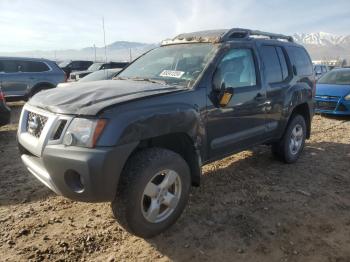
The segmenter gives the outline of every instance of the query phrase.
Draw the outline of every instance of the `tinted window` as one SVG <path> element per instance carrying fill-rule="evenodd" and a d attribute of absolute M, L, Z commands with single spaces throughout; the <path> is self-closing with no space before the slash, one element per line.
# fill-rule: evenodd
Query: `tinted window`
<path fill-rule="evenodd" d="M 285 55 L 281 47 L 276 47 L 276 48 L 278 55 L 280 63 L 280 64 L 282 71 L 282 76 L 283 80 L 286 80 L 288 77 L 288 68 Z"/>
<path fill-rule="evenodd" d="M 7 73 L 13 73 L 18 72 L 18 65 L 16 61 L 10 60 L 3 60 L 1 61 L 0 62 L 0 71 Z"/>
<path fill-rule="evenodd" d="M 254 61 L 252 51 L 248 49 L 233 49 L 227 53 L 222 60 L 218 66 L 217 71 L 214 78 L 219 77 L 225 81 L 226 87 L 233 87 L 233 88 L 249 86 L 256 86 L 256 75 Z"/>
<path fill-rule="evenodd" d="M 293 60 L 293 64 L 295 65 L 297 70 L 297 74 L 301 76 L 306 76 L 311 75 L 313 74 L 313 70 L 311 61 L 305 49 L 298 47 L 288 47 L 289 54 L 290 54 Z"/>
<path fill-rule="evenodd" d="M 282 82 L 283 80 L 283 75 L 277 51 L 275 47 L 273 46 L 263 46 L 261 50 L 261 53 L 265 69 L 266 78 L 268 83 L 273 83 Z"/>
<path fill-rule="evenodd" d="M 32 61 L 18 61 L 18 67 L 20 72 L 43 72 L 48 71 L 50 70 L 48 66 L 46 64 L 42 62 Z"/>

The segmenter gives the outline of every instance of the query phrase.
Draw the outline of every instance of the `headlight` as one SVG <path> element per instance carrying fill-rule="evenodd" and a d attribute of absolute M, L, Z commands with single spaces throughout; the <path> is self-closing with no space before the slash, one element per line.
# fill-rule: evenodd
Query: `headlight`
<path fill-rule="evenodd" d="M 87 147 L 91 148 L 95 147 L 97 141 L 106 125 L 107 121 L 106 119 L 95 119 L 79 118 L 75 118 L 70 124 L 65 134 L 63 139 L 63 143 L 68 146 L 76 146 Z"/>
<path fill-rule="evenodd" d="M 350 99 L 350 92 L 346 97 L 345 95 L 345 100 L 349 101 Z"/>

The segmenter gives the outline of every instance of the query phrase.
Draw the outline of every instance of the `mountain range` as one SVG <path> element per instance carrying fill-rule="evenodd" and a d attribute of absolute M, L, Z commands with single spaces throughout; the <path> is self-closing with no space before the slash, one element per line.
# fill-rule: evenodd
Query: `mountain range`
<path fill-rule="evenodd" d="M 316 33 L 297 33 L 293 35 L 295 42 L 304 45 L 309 52 L 313 60 L 347 59 L 350 64 L 350 35 L 339 35 L 322 32 Z M 79 59 L 96 60 L 94 59 L 103 61 L 105 58 L 105 47 L 87 47 L 79 50 L 72 49 L 51 51 L 34 51 L 11 53 L 6 53 L 0 52 L 0 55 L 7 56 L 19 56 L 42 57 L 50 59 L 62 60 L 71 59 Z M 145 52 L 158 46 L 158 43 L 146 43 L 122 41 L 116 41 L 106 46 L 107 60 L 120 61 L 128 61 L 135 58 Z"/>
<path fill-rule="evenodd" d="M 350 35 L 339 35 L 328 33 L 322 32 L 317 33 L 297 33 L 293 35 L 294 41 L 306 47 L 311 56 L 313 60 L 319 60 L 342 59 L 346 59 L 350 63 Z"/>

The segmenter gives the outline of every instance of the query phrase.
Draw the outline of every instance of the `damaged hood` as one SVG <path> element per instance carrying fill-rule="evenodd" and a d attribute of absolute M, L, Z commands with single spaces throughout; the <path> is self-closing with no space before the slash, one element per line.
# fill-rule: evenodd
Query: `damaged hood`
<path fill-rule="evenodd" d="M 28 103 L 33 106 L 38 107 L 51 112 L 63 114 L 92 115 L 95 115 L 104 108 L 120 103 L 142 98 L 152 96 L 185 90 L 185 87 L 177 87 L 143 81 L 121 80 L 105 80 L 104 81 L 84 82 L 75 84 L 65 88 L 56 88 L 40 92 L 31 98 Z"/>

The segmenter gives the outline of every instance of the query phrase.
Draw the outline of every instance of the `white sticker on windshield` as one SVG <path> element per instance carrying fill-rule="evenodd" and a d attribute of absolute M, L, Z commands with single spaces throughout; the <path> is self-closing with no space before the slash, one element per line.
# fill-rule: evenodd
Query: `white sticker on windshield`
<path fill-rule="evenodd" d="M 181 71 L 167 70 L 163 70 L 160 75 L 162 77 L 168 77 L 177 78 L 181 78 L 182 76 L 185 72 Z"/>

